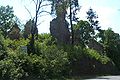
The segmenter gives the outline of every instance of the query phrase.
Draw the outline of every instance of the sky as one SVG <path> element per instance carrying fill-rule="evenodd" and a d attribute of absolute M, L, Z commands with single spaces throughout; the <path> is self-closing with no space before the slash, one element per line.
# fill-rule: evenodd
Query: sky
<path fill-rule="evenodd" d="M 120 34 L 120 8 L 119 4 L 120 6 L 120 0 L 79 0 L 79 5 L 82 6 L 79 13 L 78 12 L 78 16 L 83 20 L 86 20 L 86 10 L 87 12 L 89 8 L 91 8 L 95 11 L 98 16 L 98 18 L 101 28 L 104 29 L 112 28 L 113 32 L 114 30 L 115 32 Z M 35 13 L 35 7 L 34 3 L 30 0 L 0 0 L 0 6 L 4 6 L 8 5 L 13 6 L 14 12 L 15 15 L 20 19 L 23 24 L 24 24 L 30 19 L 34 17 Z M 45 15 L 41 17 L 40 17 L 38 21 L 38 23 L 42 23 L 38 26 L 39 33 L 49 33 L 50 22 L 53 18 L 53 17 L 49 15 Z M 44 9 L 50 11 L 50 7 L 47 7 Z M 28 8 L 29 12 L 27 10 Z M 31 15 L 29 13 L 30 11 Z"/>

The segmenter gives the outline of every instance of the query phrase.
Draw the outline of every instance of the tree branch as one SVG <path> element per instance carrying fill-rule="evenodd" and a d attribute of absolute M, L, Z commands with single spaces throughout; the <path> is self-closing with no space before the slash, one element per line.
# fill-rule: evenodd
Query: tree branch
<path fill-rule="evenodd" d="M 52 4 L 46 4 L 41 6 L 40 7 L 40 8 L 51 5 Z"/>
<path fill-rule="evenodd" d="M 43 11 L 39 12 L 39 14 L 44 13 L 52 14 L 51 13 L 51 12 L 46 11 Z"/>
<path fill-rule="evenodd" d="M 39 4 L 36 11 L 37 13 L 38 14 L 40 7 L 42 3 L 42 0 L 41 1 L 39 0 Z"/>
<path fill-rule="evenodd" d="M 32 17 L 31 12 L 26 8 L 28 7 L 24 6 L 27 11 L 29 14 L 32 20 Z"/>
<path fill-rule="evenodd" d="M 36 17 L 38 18 L 44 16 L 50 15 L 48 14 L 44 14 L 46 15 L 40 15 Z"/>
<path fill-rule="evenodd" d="M 38 26 L 43 22 L 45 21 L 43 21 L 38 24 L 36 25 Z"/>

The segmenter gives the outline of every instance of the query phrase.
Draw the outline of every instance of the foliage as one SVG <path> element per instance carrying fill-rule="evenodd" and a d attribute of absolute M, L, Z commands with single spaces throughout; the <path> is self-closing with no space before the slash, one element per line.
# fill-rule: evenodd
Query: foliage
<path fill-rule="evenodd" d="M 74 35 L 74 39 L 75 43 L 77 43 L 78 45 L 78 43 L 85 47 L 86 44 L 88 44 L 90 39 L 94 39 L 96 35 L 95 32 L 95 30 L 100 31 L 101 31 L 99 24 L 99 21 L 95 19 L 97 19 L 98 18 L 95 12 L 92 11 L 94 10 L 90 8 L 88 11 L 89 12 L 85 12 L 87 13 L 87 17 L 88 21 L 85 21 L 81 20 L 77 22 L 78 23 L 73 25 Z"/>
<path fill-rule="evenodd" d="M 69 0 L 69 5 L 70 11 L 69 9 L 70 13 L 69 16 L 71 29 L 71 33 L 72 37 L 71 35 L 72 40 L 72 44 L 74 44 L 74 34 L 73 25 L 72 21 L 73 21 L 77 22 L 78 20 L 78 18 L 76 16 L 77 12 L 79 9 L 79 7 L 78 0 Z"/>
<path fill-rule="evenodd" d="M 56 44 L 56 39 L 51 36 L 51 34 L 43 33 L 45 34 L 42 34 L 38 35 L 38 40 L 36 41 L 43 43 L 45 43 L 47 45 L 51 45 Z"/>
<path fill-rule="evenodd" d="M 18 50 L 21 46 L 27 46 L 27 45 L 29 41 L 27 38 L 26 40 L 22 38 L 19 40 L 11 40 L 8 38 L 4 40 L 5 44 L 5 46 L 9 48 L 10 49 L 14 50 Z"/>
<path fill-rule="evenodd" d="M 65 10 L 65 12 L 67 7 L 68 7 L 68 1 L 66 0 L 66 1 L 48 0 L 49 2 L 51 2 L 51 12 L 53 14 L 59 15 L 59 13 L 60 11 L 64 11 Z M 62 4 L 60 8 L 58 5 Z M 63 9 L 65 9 L 63 10 Z"/>
<path fill-rule="evenodd" d="M 96 59 L 96 60 L 102 62 L 100 63 L 107 64 L 105 63 L 109 62 L 109 58 L 104 55 L 100 55 L 97 51 L 89 49 L 90 48 L 84 48 L 79 45 L 73 45 L 75 46 L 68 44 L 61 44 L 57 45 L 56 42 L 56 40 L 49 34 L 40 34 L 42 35 L 38 35 L 38 40 L 35 41 L 35 53 L 28 54 L 23 52 L 19 50 L 20 46 L 25 46 L 28 44 L 29 40 L 19 39 L 21 40 L 12 40 L 8 39 L 4 40 L 5 44 L 4 42 L 5 47 L 7 47 L 6 52 L 7 50 L 7 57 L 1 60 L 0 61 L 0 79 L 5 80 L 7 79 L 12 80 L 25 80 L 46 79 L 63 79 L 66 77 L 68 77 L 71 72 L 71 68 L 72 64 L 73 63 L 78 61 L 85 56 Z"/>
<path fill-rule="evenodd" d="M 13 8 L 9 6 L 3 7 L 2 5 L 0 8 L 0 30 L 1 28 L 0 35 L 0 80 L 28 80 L 33 79 L 31 80 L 42 79 L 63 79 L 66 77 L 68 77 L 72 70 L 71 67 L 75 65 L 71 65 L 75 62 L 79 62 L 82 58 L 88 57 L 94 60 L 101 62 L 102 64 L 106 64 L 110 61 L 112 60 L 118 68 L 120 71 L 120 51 L 119 53 L 120 45 L 120 35 L 116 33 L 111 29 L 105 30 L 101 30 L 99 25 L 99 21 L 97 19 L 98 17 L 94 11 L 90 8 L 87 13 L 87 17 L 88 21 L 84 21 L 82 20 L 78 21 L 78 19 L 76 16 L 77 10 L 79 10 L 78 0 L 47 0 L 51 1 L 52 5 L 52 11 L 56 11 L 56 15 L 60 17 L 61 14 L 63 14 L 65 19 L 66 14 L 68 8 L 70 8 L 70 15 L 68 16 L 71 22 L 71 31 L 73 40 L 78 44 L 73 45 L 69 44 L 56 44 L 56 39 L 54 38 L 49 34 L 41 34 L 37 36 L 38 38 L 39 39 L 35 40 L 35 36 L 34 34 L 36 29 L 37 31 L 37 20 L 39 13 L 43 13 L 39 11 L 42 6 L 46 6 L 47 5 L 42 5 L 40 4 L 42 3 L 37 0 L 36 2 L 33 0 L 35 2 L 36 8 L 36 13 L 35 20 L 33 19 L 35 22 L 35 28 L 33 30 L 33 34 L 34 35 L 30 36 L 31 40 L 27 39 L 26 40 L 22 38 L 18 40 L 10 40 L 9 38 L 5 38 L 2 36 L 7 36 L 8 31 L 10 30 L 13 25 L 14 21 L 13 18 L 16 18 L 14 14 L 13 13 Z M 86 48 L 86 44 L 88 43 L 91 38 L 95 38 L 96 35 L 95 30 L 99 31 L 98 36 L 103 46 L 104 44 L 104 52 L 105 54 L 103 55 L 92 49 Z M 22 46 L 27 46 L 28 52 L 26 53 L 20 50 Z M 72 21 L 78 22 L 77 23 L 73 25 Z M 33 49 L 34 47 L 34 51 L 29 51 Z M 33 43 L 31 47 L 31 44 L 28 43 Z M 45 1 L 46 1 L 46 0 L 42 0 Z"/>
<path fill-rule="evenodd" d="M 70 10 L 69 17 L 68 17 L 71 21 L 78 22 L 78 19 L 80 18 L 76 17 L 77 13 L 77 11 L 81 10 L 80 9 L 80 7 L 78 1 L 79 0 L 69 0 L 69 4 Z M 70 16 L 71 16 L 71 17 L 70 18 Z"/>
<path fill-rule="evenodd" d="M 120 69 L 120 63 L 119 65 L 120 59 L 119 55 L 120 56 L 119 48 L 120 50 L 120 42 L 119 44 L 120 40 L 120 35 L 116 33 L 114 33 L 114 30 L 113 32 L 111 28 L 107 29 L 109 30 L 103 30 L 103 32 L 99 34 L 102 36 L 100 36 L 101 40 L 100 40 L 102 44 L 103 42 L 105 49 L 105 50 L 107 54 L 108 57 L 110 57 L 117 67 Z"/>
<path fill-rule="evenodd" d="M 96 11 L 95 13 L 91 7 L 87 12 L 86 12 L 88 16 L 87 17 L 88 20 L 90 24 L 90 28 L 94 29 L 94 30 L 98 30 L 99 31 L 100 30 L 99 21 L 97 20 L 98 16 L 97 17 Z M 94 35 L 94 31 L 93 32 Z"/>
<path fill-rule="evenodd" d="M 43 36 L 43 34 L 39 36 L 40 38 L 40 40 L 35 42 L 36 54 L 41 56 L 47 60 L 47 65 L 49 65 L 48 70 L 51 70 L 47 72 L 49 73 L 45 73 L 51 78 L 57 78 L 57 77 L 66 75 L 69 71 L 67 71 L 67 66 L 69 61 L 68 60 L 68 53 L 64 51 L 64 50 L 57 47 L 58 46 L 54 44 L 55 41 L 54 40 L 52 41 L 51 42 L 52 38 L 49 34 L 44 34 Z"/>
<path fill-rule="evenodd" d="M 86 55 L 87 55 L 91 58 L 93 58 L 99 61 L 103 64 L 105 64 L 111 60 L 105 55 L 100 55 L 97 51 L 87 48 L 89 49 L 85 49 Z"/>
<path fill-rule="evenodd" d="M 64 51 L 68 53 L 69 62 L 71 63 L 75 61 L 78 61 L 82 56 L 83 58 L 84 52 L 82 47 L 78 45 L 79 46 L 75 45 L 74 46 L 72 45 L 62 45 L 58 46 L 59 48 L 64 50 Z"/>
<path fill-rule="evenodd" d="M 96 37 L 99 38 L 99 42 L 103 44 L 105 40 L 105 38 L 104 34 L 105 30 L 101 30 L 100 32 L 96 34 Z"/>
<path fill-rule="evenodd" d="M 2 36 L 2 31 L 0 31 L 0 60 L 4 59 L 7 55 L 6 48 L 4 44 L 5 44 L 3 34 Z"/>
<path fill-rule="evenodd" d="M 0 23 L 1 27 L 0 28 L 3 32 L 3 34 L 6 38 L 8 30 L 12 27 L 13 23 L 13 19 L 15 15 L 13 13 L 13 8 L 8 5 L 6 7 L 2 6 L 0 8 L 0 16 L 1 14 L 0 19 Z"/>
<path fill-rule="evenodd" d="M 88 21 L 85 21 L 81 20 L 76 24 L 74 26 L 74 33 L 75 37 L 74 35 L 75 38 L 73 39 L 77 40 L 78 38 L 78 43 L 82 44 L 84 46 L 88 43 L 90 38 L 91 38 L 91 35 L 93 31 L 93 28 L 92 30 Z"/>
<path fill-rule="evenodd" d="M 54 13 L 54 11 L 58 18 L 59 16 L 61 19 L 61 16 L 65 18 L 64 19 L 66 18 L 67 10 L 69 10 L 70 11 L 68 15 L 68 19 L 70 20 L 71 32 L 71 41 L 73 45 L 74 41 L 74 36 L 73 23 L 72 24 L 73 21 L 76 22 L 78 21 L 78 18 L 76 16 L 77 12 L 80 8 L 79 7 L 78 0 L 58 0 L 60 1 L 54 0 L 47 0 L 50 1 L 52 3 L 51 10 L 52 13 Z"/>
<path fill-rule="evenodd" d="M 1 72 L 0 76 L 1 75 L 0 79 L 3 80 L 9 79 L 10 80 L 17 80 L 21 77 L 22 77 L 24 72 L 21 67 L 17 67 L 14 62 L 10 59 L 11 60 L 8 59 L 6 60 L 1 60 L 0 63 L 1 67 L 0 65 L 0 74 Z"/>
<path fill-rule="evenodd" d="M 2 76 L 0 78 L 6 80 L 6 79 L 15 80 L 31 78 L 34 80 L 35 79 L 49 79 L 64 78 L 64 76 L 68 74 L 69 70 L 68 69 L 68 62 L 69 64 L 68 58 L 68 54 L 64 50 L 57 48 L 57 46 L 56 45 L 48 44 L 50 42 L 45 42 L 48 35 L 46 33 L 46 37 L 41 35 L 41 36 L 46 39 L 40 40 L 40 42 L 38 41 L 35 42 L 35 46 L 37 44 L 36 48 L 39 50 L 37 54 L 31 54 L 23 53 L 19 51 L 20 46 L 25 45 L 29 42 L 26 40 L 22 40 L 22 39 L 18 41 L 19 40 L 15 40 L 13 41 L 9 39 L 5 40 L 7 48 L 8 55 L 5 59 L 0 61 L 0 72 Z M 10 46 L 11 45 L 13 46 Z"/>
<path fill-rule="evenodd" d="M 51 79 L 62 78 L 63 75 L 63 78 L 66 74 L 67 68 L 66 69 L 68 61 L 67 57 L 67 53 L 65 53 L 65 52 L 61 50 L 59 51 L 54 49 L 49 47 L 50 49 L 44 52 L 48 52 L 43 54 L 45 55 L 39 55 L 39 56 L 35 54 L 36 55 L 30 54 L 32 55 L 28 55 L 23 53 L 16 53 L 11 51 L 9 54 L 7 59 L 3 60 L 0 61 L 0 66 L 1 64 L 0 69 L 1 76 L 0 78 L 5 80 L 8 79 L 13 80 L 26 79 L 30 77 L 32 77 L 34 79 Z M 57 51 L 55 53 L 51 54 L 51 50 Z"/>
<path fill-rule="evenodd" d="M 34 4 L 35 2 L 35 15 L 33 19 L 32 20 L 33 25 L 31 27 L 31 33 L 30 31 L 31 35 L 31 38 L 29 44 L 29 53 L 34 53 L 35 51 L 35 46 L 34 48 L 35 40 L 36 39 L 38 38 L 38 30 L 37 26 L 41 24 L 42 23 L 38 23 L 39 17 L 42 15 L 40 14 L 46 13 L 50 13 L 48 11 L 44 10 L 44 7 L 48 6 L 51 4 L 47 4 L 46 0 L 32 0 L 33 2 Z M 29 10 L 27 11 L 31 14 L 29 11 Z"/>
<path fill-rule="evenodd" d="M 57 16 L 60 12 L 61 11 L 62 11 L 67 10 L 70 5 L 73 7 L 71 8 L 75 10 L 72 10 L 75 12 L 73 13 L 74 15 L 76 11 L 75 8 L 78 9 L 77 7 L 79 7 L 78 0 L 62 0 L 64 1 L 60 0 L 61 1 L 53 0 L 47 0 L 50 1 L 52 6 L 51 7 L 51 12 L 52 14 L 56 13 Z M 61 7 L 58 7 L 58 5 L 59 5 L 62 4 Z M 71 1 L 71 5 L 70 3 Z M 63 10 L 63 9 L 64 9 L 65 10 Z"/>

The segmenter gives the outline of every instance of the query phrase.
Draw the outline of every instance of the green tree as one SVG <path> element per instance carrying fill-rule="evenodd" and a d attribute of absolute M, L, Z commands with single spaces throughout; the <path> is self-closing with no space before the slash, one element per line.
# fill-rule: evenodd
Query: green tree
<path fill-rule="evenodd" d="M 81 21 L 77 21 L 79 22 L 73 26 L 74 28 L 74 41 L 76 42 L 77 40 L 77 45 L 79 43 L 83 46 L 84 46 L 88 43 L 90 38 L 91 38 L 91 33 L 92 35 L 93 30 L 90 26 L 89 22 L 87 21 L 79 20 Z"/>
<path fill-rule="evenodd" d="M 71 17 L 69 18 L 70 20 L 71 31 L 72 37 L 72 44 L 74 44 L 74 34 L 73 25 L 72 21 L 76 21 L 74 22 L 78 21 L 78 18 L 76 18 L 76 11 L 80 9 L 79 8 L 78 0 L 69 0 L 69 5 L 70 11 L 69 9 L 70 13 L 69 16 Z"/>
<path fill-rule="evenodd" d="M 13 20 L 15 16 L 13 13 L 14 11 L 13 12 L 13 7 L 10 7 L 8 4 L 6 7 L 2 6 L 0 8 L 0 26 L 1 24 L 0 28 L 2 31 L 4 36 L 6 37 L 9 30 L 9 28 L 10 30 L 13 24 Z"/>
<path fill-rule="evenodd" d="M 96 13 L 96 11 L 95 13 L 91 7 L 86 13 L 87 13 L 87 18 L 90 25 L 91 26 L 89 26 L 91 30 L 91 35 L 90 33 L 91 37 L 95 38 L 96 34 L 95 31 L 99 31 L 97 32 L 101 31 L 100 27 L 101 28 L 99 25 L 99 21 L 97 20 L 98 16 Z"/>
<path fill-rule="evenodd" d="M 96 11 L 95 13 L 91 7 L 87 12 L 86 12 L 88 16 L 87 17 L 88 21 L 90 24 L 91 28 L 95 29 L 96 30 L 100 30 L 99 21 L 97 20 L 98 16 L 96 13 Z"/>
<path fill-rule="evenodd" d="M 120 45 L 120 35 L 119 34 L 114 32 L 111 28 L 107 28 L 109 29 L 105 30 L 100 34 L 102 35 L 101 38 L 101 43 L 104 44 L 105 50 L 108 57 L 110 57 L 115 64 L 120 71 L 120 62 L 119 64 L 120 60 L 120 51 L 119 53 Z"/>
<path fill-rule="evenodd" d="M 50 14 L 49 12 L 43 9 L 45 7 L 50 5 L 51 4 L 47 4 L 46 0 L 32 0 L 30 1 L 34 1 L 33 2 L 35 5 L 35 15 L 32 20 L 32 24 L 31 33 L 31 37 L 30 41 L 28 45 L 30 47 L 29 50 L 30 50 L 29 53 L 34 53 L 35 51 L 34 45 L 35 41 L 36 38 L 37 40 L 38 36 L 38 30 L 37 26 L 41 24 L 39 23 L 38 22 L 38 18 L 39 18 L 41 14 L 45 13 L 49 13 Z M 27 10 L 30 14 L 31 15 L 30 11 L 26 8 Z M 45 4 L 44 5 L 44 3 L 45 3 Z"/>
<path fill-rule="evenodd" d="M 88 44 L 90 40 L 91 39 L 95 39 L 96 37 L 96 31 L 99 31 L 97 32 L 101 31 L 99 24 L 99 21 L 97 20 L 98 16 L 97 15 L 93 10 L 93 9 L 90 8 L 86 13 L 87 13 L 87 17 L 88 21 L 85 21 L 81 20 L 77 22 L 78 23 L 74 25 L 74 36 L 75 40 L 74 38 L 75 42 L 77 39 L 77 43 L 79 43 L 83 45 L 84 46 Z"/>

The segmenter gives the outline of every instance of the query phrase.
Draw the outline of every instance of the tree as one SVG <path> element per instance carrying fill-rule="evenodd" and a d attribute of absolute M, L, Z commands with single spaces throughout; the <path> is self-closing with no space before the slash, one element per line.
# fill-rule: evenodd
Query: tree
<path fill-rule="evenodd" d="M 119 53 L 120 45 L 120 35 L 119 34 L 114 32 L 111 28 L 106 29 L 108 30 L 101 31 L 103 32 L 99 34 L 103 36 L 100 36 L 101 42 L 104 46 L 105 50 L 106 53 L 109 58 L 111 58 L 111 59 L 115 64 L 120 71 L 120 62 L 119 64 L 120 60 L 120 51 Z"/>
<path fill-rule="evenodd" d="M 96 37 L 99 38 L 99 42 L 103 44 L 105 39 L 104 32 L 106 31 L 101 29 L 99 32 L 99 33 L 96 34 Z"/>
<path fill-rule="evenodd" d="M 95 39 L 96 36 L 95 31 L 96 30 L 97 31 L 101 31 L 99 24 L 99 21 L 95 19 L 99 18 L 98 17 L 95 12 L 92 12 L 94 11 L 90 8 L 86 13 L 87 13 L 87 17 L 88 21 L 85 21 L 81 20 L 76 22 L 78 23 L 73 26 L 74 36 L 75 39 L 73 40 L 77 40 L 77 43 L 79 43 L 83 45 L 83 46 L 87 45 L 90 41 L 91 39 Z"/>
<path fill-rule="evenodd" d="M 77 21 L 79 22 L 73 26 L 74 32 L 74 39 L 76 44 L 82 44 L 80 45 L 84 46 L 88 43 L 90 38 L 91 38 L 91 34 L 93 29 L 92 30 L 88 21 L 79 20 L 81 21 Z M 77 41 L 77 42 L 76 43 L 76 41 Z"/>
<path fill-rule="evenodd" d="M 38 18 L 40 14 L 45 13 L 50 13 L 44 10 L 43 11 L 43 7 L 50 5 L 46 3 L 47 4 L 41 4 L 47 0 L 31 0 L 33 1 L 35 5 L 35 10 L 36 8 L 35 12 L 35 16 L 32 20 L 33 26 L 32 24 L 31 33 L 31 39 L 29 44 L 30 48 L 29 54 L 30 53 L 34 53 L 35 51 L 34 45 L 35 39 L 39 38 L 38 37 L 38 30 L 37 26 L 39 25 L 38 22 Z M 28 9 L 27 9 L 29 13 L 30 13 Z"/>
<path fill-rule="evenodd" d="M 14 19 L 15 15 L 13 14 L 14 10 L 13 12 L 13 7 L 10 7 L 8 4 L 6 7 L 2 6 L 0 8 L 0 25 L 1 25 L 0 29 L 2 30 L 4 37 L 6 37 L 9 30 L 9 28 L 10 30 L 14 22 Z"/>
<path fill-rule="evenodd" d="M 72 44 L 74 44 L 74 34 L 73 25 L 72 21 L 76 21 L 74 22 L 78 21 L 78 18 L 76 18 L 75 14 L 76 16 L 76 11 L 80 9 L 79 8 L 78 0 L 69 0 L 69 2 L 70 14 L 69 13 L 70 18 L 69 16 L 71 28 L 72 40 Z M 73 12 L 72 13 L 72 11 L 73 11 Z"/>
<path fill-rule="evenodd" d="M 86 13 L 87 13 L 87 17 L 89 24 L 90 22 L 90 27 L 92 31 L 90 32 L 92 32 L 91 35 L 94 36 L 95 34 L 95 30 L 100 31 L 101 30 L 99 25 L 99 21 L 97 20 L 98 16 L 96 13 L 96 11 L 95 13 L 91 7 Z"/>

